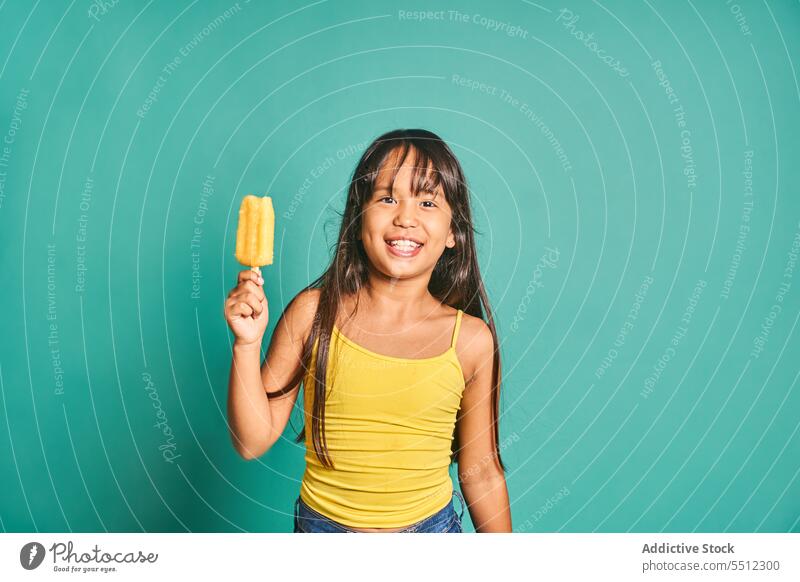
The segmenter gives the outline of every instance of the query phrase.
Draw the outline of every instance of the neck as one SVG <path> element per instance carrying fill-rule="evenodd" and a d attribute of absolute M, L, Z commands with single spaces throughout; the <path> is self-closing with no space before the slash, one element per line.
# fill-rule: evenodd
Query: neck
<path fill-rule="evenodd" d="M 368 282 L 361 292 L 361 296 L 368 306 L 371 313 L 383 315 L 380 319 L 391 321 L 404 322 L 413 321 L 429 316 L 434 309 L 441 305 L 428 291 L 428 284 L 430 280 L 430 273 L 426 273 L 420 276 L 406 279 L 400 279 L 387 276 L 370 268 Z"/>

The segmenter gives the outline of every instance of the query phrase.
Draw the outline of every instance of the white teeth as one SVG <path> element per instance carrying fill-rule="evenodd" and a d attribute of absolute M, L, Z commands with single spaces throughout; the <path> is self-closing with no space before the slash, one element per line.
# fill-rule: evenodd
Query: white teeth
<path fill-rule="evenodd" d="M 389 242 L 390 245 L 401 250 L 409 251 L 415 249 L 422 245 L 409 240 L 402 239 Z"/>

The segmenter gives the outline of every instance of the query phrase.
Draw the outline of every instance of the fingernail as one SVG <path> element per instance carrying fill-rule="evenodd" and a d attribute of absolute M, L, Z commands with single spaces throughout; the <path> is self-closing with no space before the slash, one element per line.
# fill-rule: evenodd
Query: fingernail
<path fill-rule="evenodd" d="M 259 277 L 258 281 L 261 286 L 264 282 L 263 278 Z"/>

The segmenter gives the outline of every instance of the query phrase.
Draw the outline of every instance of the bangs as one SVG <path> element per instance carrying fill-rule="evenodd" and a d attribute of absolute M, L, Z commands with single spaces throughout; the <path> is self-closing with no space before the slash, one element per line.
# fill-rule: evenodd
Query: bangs
<path fill-rule="evenodd" d="M 382 160 L 378 163 L 371 180 L 372 191 L 374 190 L 379 172 L 392 157 L 395 152 L 399 152 L 391 172 L 390 180 L 387 188 L 392 191 L 399 170 L 410 154 L 412 158 L 413 171 L 411 179 L 411 194 L 416 197 L 421 193 L 432 193 L 438 197 L 438 187 L 443 186 L 442 175 L 437 164 L 437 160 L 426 149 L 413 146 L 410 142 L 404 141 L 400 144 L 388 148 Z"/>

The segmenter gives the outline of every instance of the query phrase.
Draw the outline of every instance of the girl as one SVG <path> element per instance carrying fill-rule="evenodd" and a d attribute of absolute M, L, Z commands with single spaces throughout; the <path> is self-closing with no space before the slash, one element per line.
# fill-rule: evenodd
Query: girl
<path fill-rule="evenodd" d="M 261 341 L 268 322 L 268 306 L 260 274 L 243 269 L 225 304 L 225 316 L 235 336 L 229 385 L 228 414 L 232 441 L 238 453 L 249 461 L 265 453 L 281 436 L 303 383 L 305 425 L 295 442 L 306 441 L 306 468 L 295 505 L 295 532 L 460 532 L 465 500 L 477 532 L 511 532 L 511 521 L 506 481 L 498 444 L 500 362 L 497 335 L 477 263 L 468 190 L 461 166 L 449 147 L 434 133 L 420 129 L 391 131 L 377 138 L 364 152 L 353 174 L 333 259 L 326 272 L 290 301 L 277 325 L 259 373 Z M 449 474 L 449 465 L 456 460 L 462 496 L 455 492 Z M 461 498 L 461 515 L 455 513 L 453 496 Z"/>

